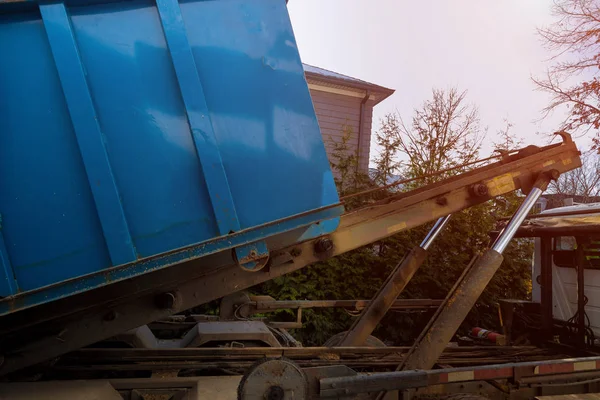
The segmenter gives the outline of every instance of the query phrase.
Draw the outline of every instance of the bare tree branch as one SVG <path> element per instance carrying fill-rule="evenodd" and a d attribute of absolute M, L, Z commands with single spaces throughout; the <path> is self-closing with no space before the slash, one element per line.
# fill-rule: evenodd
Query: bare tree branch
<path fill-rule="evenodd" d="M 549 190 L 551 193 L 568 195 L 569 196 L 582 196 L 585 202 L 594 201 L 594 197 L 600 196 L 600 156 L 594 152 L 587 152 L 582 155 L 582 167 L 568 172 L 561 175 L 558 180 L 551 183 Z"/>
<path fill-rule="evenodd" d="M 382 147 L 393 142 L 399 151 L 408 160 L 401 165 L 404 176 L 418 177 L 476 160 L 484 137 L 483 131 L 480 126 L 479 114 L 477 108 L 466 103 L 466 92 L 459 92 L 455 89 L 445 90 L 434 89 L 430 100 L 425 101 L 421 107 L 415 110 L 411 123 L 407 124 L 398 114 L 387 115 L 384 119 L 381 130 L 378 136 Z M 378 160 L 382 162 L 388 160 L 389 156 L 384 151 Z M 432 182 L 444 176 L 429 178 L 426 183 Z M 390 134 L 394 136 L 393 141 L 384 137 Z M 388 169 L 384 164 L 381 168 Z"/>
<path fill-rule="evenodd" d="M 579 130 L 585 133 L 600 129 L 600 83 L 596 77 L 600 66 L 600 5 L 597 0 L 554 0 L 553 13 L 557 19 L 555 23 L 546 28 L 539 29 L 538 32 L 547 48 L 555 54 L 551 59 L 555 63 L 547 70 L 547 76 L 543 78 L 531 78 L 538 88 L 552 95 L 550 103 L 542 110 L 543 118 L 547 117 L 551 112 L 562 106 L 568 107 L 568 115 L 560 128 L 575 131 Z M 596 131 L 593 141 L 597 150 L 600 143 L 600 134 Z M 564 82 L 578 80 L 576 84 L 568 85 Z M 593 78 L 579 78 L 590 76 Z"/>

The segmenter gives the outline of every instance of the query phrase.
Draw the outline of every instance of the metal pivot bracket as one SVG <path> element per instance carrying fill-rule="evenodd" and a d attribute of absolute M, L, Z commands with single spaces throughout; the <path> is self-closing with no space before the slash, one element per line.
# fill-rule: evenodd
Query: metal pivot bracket
<path fill-rule="evenodd" d="M 245 246 L 234 248 L 234 257 L 238 264 L 243 270 L 253 272 L 259 271 L 265 267 L 269 259 L 269 252 L 266 243 L 263 241 L 259 241 Z"/>

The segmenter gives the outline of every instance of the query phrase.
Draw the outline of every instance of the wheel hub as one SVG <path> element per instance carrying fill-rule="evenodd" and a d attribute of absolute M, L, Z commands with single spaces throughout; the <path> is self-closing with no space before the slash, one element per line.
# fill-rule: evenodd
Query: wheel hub
<path fill-rule="evenodd" d="M 308 380 L 302 369 L 290 360 L 281 358 L 279 359 L 265 359 L 258 362 L 251 367 L 246 373 L 242 379 L 238 387 L 238 400 L 304 400 L 308 398 Z"/>

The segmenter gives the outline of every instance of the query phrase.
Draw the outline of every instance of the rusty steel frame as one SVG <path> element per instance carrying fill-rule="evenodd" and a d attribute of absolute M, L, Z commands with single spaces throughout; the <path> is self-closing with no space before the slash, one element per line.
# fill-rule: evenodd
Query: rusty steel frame
<path fill-rule="evenodd" d="M 454 368 L 360 374 L 346 367 L 338 366 L 305 368 L 309 381 L 310 387 L 314 388 L 314 398 L 344 398 L 365 393 L 388 390 L 414 389 L 440 385 L 466 384 L 470 382 L 477 382 L 494 380 L 504 382 L 516 389 L 525 389 L 550 383 L 579 381 L 582 386 L 600 377 L 600 357 L 587 357 L 544 361 L 523 362 Z M 228 392 L 235 393 L 235 387 L 231 388 L 230 383 L 237 384 L 240 379 L 235 377 L 180 377 L 163 376 L 147 378 L 101 379 L 96 383 L 108 383 L 113 389 L 123 393 L 138 390 L 147 395 L 165 394 L 165 388 L 175 392 L 179 390 L 191 391 L 190 399 L 198 398 L 195 392 L 201 383 L 205 387 L 216 386 L 220 389 L 229 388 Z M 83 381 L 48 381 L 35 383 L 27 382 L 7 384 L 15 385 L 18 390 L 25 390 L 28 385 L 41 384 L 51 391 L 58 386 L 72 385 L 75 387 Z M 220 379 L 228 381 L 226 387 L 219 381 Z M 249 350 L 256 351 L 260 349 L 237 349 L 238 351 Z"/>
<path fill-rule="evenodd" d="M 77 359 L 89 364 L 95 361 L 129 362 L 154 361 L 158 358 L 162 360 L 177 360 L 181 361 L 192 360 L 230 360 L 243 359 L 257 360 L 262 358 L 283 357 L 294 359 L 302 358 L 307 359 L 320 358 L 324 355 L 338 354 L 339 358 L 362 356 L 366 357 L 383 356 L 388 356 L 392 354 L 404 354 L 411 348 L 407 346 L 391 347 L 385 347 L 249 347 L 239 348 L 235 347 L 185 348 L 152 349 L 134 348 L 86 348 L 70 353 L 64 359 Z M 521 354 L 530 352 L 539 353 L 546 350 L 533 346 L 469 346 L 467 347 L 449 347 L 445 349 L 445 354 L 453 355 L 467 353 L 472 357 L 479 357 L 483 354 L 486 358 L 496 354 L 501 355 L 515 353 Z"/>
<path fill-rule="evenodd" d="M 579 379 L 585 372 L 587 377 L 596 377 L 600 375 L 600 357 L 590 357 L 586 358 L 578 358 L 543 361 L 487 365 L 478 367 L 449 368 L 445 369 L 399 371 L 350 376 L 334 377 L 320 379 L 320 396 L 323 398 L 345 396 L 370 392 L 427 387 L 434 385 L 476 381 L 508 379 L 517 384 L 530 384 L 547 381 L 553 376 L 560 380 Z"/>
<path fill-rule="evenodd" d="M 303 327 L 302 318 L 302 313 L 304 309 L 325 308 L 343 308 L 351 312 L 360 312 L 370 305 L 371 300 L 277 300 L 270 296 L 261 295 L 251 296 L 244 292 L 239 292 L 227 296 L 220 300 L 219 316 L 214 318 L 219 321 L 258 320 L 265 322 L 268 326 L 279 329 L 299 329 Z M 442 301 L 429 299 L 402 299 L 394 301 L 390 308 L 395 311 L 420 312 L 438 308 Z M 296 320 L 287 322 L 272 321 L 263 316 L 253 317 L 253 315 L 269 313 L 286 309 L 297 311 Z M 206 320 L 206 316 L 202 316 L 202 321 Z"/>
<path fill-rule="evenodd" d="M 317 366 L 344 365 L 355 368 L 372 368 L 376 370 L 383 371 L 397 364 L 406 354 L 408 347 L 319 347 L 315 348 L 289 347 L 272 348 L 268 347 L 244 348 L 233 347 L 219 348 L 191 348 L 143 348 L 125 349 L 121 348 L 95 349 L 82 349 L 64 356 L 60 361 L 46 370 L 51 375 L 60 374 L 61 378 L 77 379 L 81 376 L 93 371 L 175 371 L 183 369 L 188 372 L 210 370 L 215 368 L 236 369 L 245 369 L 261 359 L 286 357 L 304 368 Z M 456 367 L 528 361 L 537 361 L 561 358 L 565 357 L 553 349 L 542 349 L 531 346 L 522 347 L 492 346 L 475 346 L 446 349 L 441 359 L 444 364 Z"/>
<path fill-rule="evenodd" d="M 352 311 L 360 312 L 371 305 L 371 300 L 276 300 L 267 296 L 256 296 L 251 298 L 248 302 L 237 305 L 237 309 L 242 317 L 253 319 L 249 316 L 256 314 L 262 314 L 284 309 L 297 310 L 296 322 L 288 322 L 264 321 L 271 327 L 283 329 L 300 329 L 303 327 L 302 318 L 302 312 L 304 309 L 325 308 L 343 308 Z M 397 311 L 417 312 L 437 309 L 441 304 L 443 300 L 423 299 L 397 299 L 391 305 L 389 309 Z"/>
<path fill-rule="evenodd" d="M 372 300 L 271 300 L 259 300 L 248 303 L 253 313 L 262 313 L 284 309 L 301 309 L 324 308 L 342 308 L 360 311 L 369 306 Z M 416 310 L 437 308 L 441 304 L 442 300 L 432 299 L 397 299 L 392 303 L 391 310 Z"/>
<path fill-rule="evenodd" d="M 3 359 L 0 369 L 0 376 L 50 359 L 137 327 L 297 270 L 308 265 L 346 252 L 447 215 L 486 201 L 494 197 L 520 189 L 528 192 L 538 174 L 555 169 L 560 173 L 581 167 L 580 152 L 567 134 L 562 143 L 541 148 L 527 148 L 500 161 L 410 192 L 398 194 L 364 208 L 343 215 L 338 230 L 328 236 L 318 238 L 292 246 L 294 232 L 270 240 L 268 248 L 275 249 L 271 254 L 269 265 L 259 272 L 241 271 L 229 253 L 218 254 L 143 275 L 102 288 L 0 318 L 0 349 Z"/>

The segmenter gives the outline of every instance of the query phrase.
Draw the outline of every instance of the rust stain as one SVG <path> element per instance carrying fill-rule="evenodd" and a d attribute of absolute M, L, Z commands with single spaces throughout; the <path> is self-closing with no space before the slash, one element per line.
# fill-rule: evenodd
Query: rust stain
<path fill-rule="evenodd" d="M 387 232 L 390 233 L 391 233 L 405 229 L 407 225 L 406 222 L 403 221 L 397 224 L 393 225 L 392 225 L 387 228 Z"/>
<path fill-rule="evenodd" d="M 492 179 L 487 183 L 489 194 L 491 196 L 497 196 L 501 194 L 513 191 L 517 188 L 514 183 L 513 174 L 509 173 L 497 177 Z"/>

